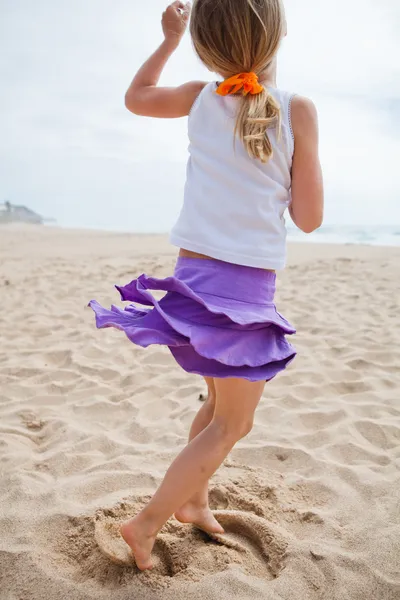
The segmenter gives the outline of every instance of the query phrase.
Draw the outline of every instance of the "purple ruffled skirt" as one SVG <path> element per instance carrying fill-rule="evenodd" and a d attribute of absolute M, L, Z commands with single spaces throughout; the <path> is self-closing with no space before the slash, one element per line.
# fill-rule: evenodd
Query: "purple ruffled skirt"
<path fill-rule="evenodd" d="M 113 305 L 109 311 L 93 301 L 88 305 L 95 311 L 97 328 L 113 327 L 122 330 L 132 342 L 143 347 L 155 344 L 168 346 L 176 361 L 185 371 L 208 377 L 224 378 L 233 377 L 255 381 L 272 379 L 294 359 L 297 352 L 284 336 L 296 333 L 295 329 L 277 312 L 274 302 L 276 283 L 276 274 L 262 269 L 240 266 L 216 260 L 180 257 L 177 262 L 174 275 L 163 280 L 142 275 L 124 287 L 117 287 L 123 300 L 130 303 L 124 310 Z M 165 296 L 159 301 L 152 296 L 152 291 L 166 292 Z"/>

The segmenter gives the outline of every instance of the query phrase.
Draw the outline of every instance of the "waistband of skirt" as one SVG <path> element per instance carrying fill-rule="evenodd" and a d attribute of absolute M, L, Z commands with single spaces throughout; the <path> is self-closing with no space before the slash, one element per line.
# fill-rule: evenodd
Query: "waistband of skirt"
<path fill-rule="evenodd" d="M 178 257 L 175 269 L 174 276 L 185 283 L 194 291 L 200 294 L 205 294 L 255 304 L 265 305 L 267 303 L 273 303 L 276 286 L 276 273 L 268 270 L 229 263 L 218 260 L 186 257 Z"/>

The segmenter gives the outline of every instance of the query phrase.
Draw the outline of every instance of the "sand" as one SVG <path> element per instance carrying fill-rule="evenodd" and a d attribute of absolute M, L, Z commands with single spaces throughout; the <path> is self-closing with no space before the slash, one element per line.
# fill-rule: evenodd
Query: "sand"
<path fill-rule="evenodd" d="M 256 600 L 400 600 L 400 371 L 399 284 L 400 249 L 343 246 L 291 245 L 287 270 L 279 277 L 278 309 L 299 328 L 295 343 L 300 355 L 287 371 L 268 385 L 251 435 L 240 443 L 211 482 L 211 503 L 227 533 L 217 541 L 172 519 L 161 532 L 154 554 L 156 566 L 153 573 L 139 573 L 115 535 L 118 520 L 135 513 L 155 489 L 173 458 L 186 441 L 188 429 L 206 390 L 200 378 L 181 372 L 166 349 L 155 347 L 145 350 L 133 347 L 117 330 L 97 331 L 87 302 L 94 297 L 106 304 L 119 301 L 112 284 L 126 283 L 144 271 L 161 277 L 171 273 L 176 255 L 165 238 L 39 228 L 4 227 L 0 229 L 0 592 L 1 600 L 111 599 L 116 600 Z M 114 564 L 102 553 L 109 550 L 126 567 Z"/>

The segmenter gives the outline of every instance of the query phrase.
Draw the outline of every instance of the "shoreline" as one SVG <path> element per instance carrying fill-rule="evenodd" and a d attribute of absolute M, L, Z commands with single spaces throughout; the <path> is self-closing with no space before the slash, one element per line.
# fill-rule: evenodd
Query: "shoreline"
<path fill-rule="evenodd" d="M 72 229 L 34 225 L 16 225 L 12 224 L 0 228 L 1 235 L 0 240 L 0 250 L 6 251 L 7 245 L 13 245 L 14 238 L 22 235 L 26 243 L 30 245 L 33 256 L 38 252 L 58 252 L 58 247 L 52 244 L 56 238 L 61 253 L 66 250 L 70 241 L 75 238 L 80 244 L 70 251 L 74 255 L 78 255 L 83 247 L 83 240 L 87 245 L 83 252 L 91 251 L 90 241 L 93 242 L 93 247 L 96 251 L 97 242 L 107 239 L 107 245 L 104 249 L 104 256 L 108 252 L 110 257 L 115 257 L 126 252 L 140 251 L 143 255 L 155 248 L 161 256 L 175 256 L 179 250 L 169 243 L 168 234 L 158 234 L 136 233 L 89 229 Z M 351 259 L 356 258 L 361 260 L 373 257 L 377 259 L 384 258 L 386 254 L 392 254 L 400 257 L 400 246 L 394 246 L 347 243 L 333 243 L 303 240 L 299 241 L 289 241 L 287 245 L 288 251 L 288 260 L 287 267 L 313 260 L 326 260 L 347 257 Z"/>
<path fill-rule="evenodd" d="M 379 226 L 375 227 L 369 226 L 350 226 L 343 228 L 339 226 L 330 226 L 328 225 L 312 234 L 307 235 L 296 229 L 288 229 L 288 244 L 310 244 L 314 245 L 349 246 L 360 246 L 384 248 L 400 248 L 400 225 L 396 226 Z M 110 236 L 128 236 L 142 238 L 146 237 L 155 238 L 168 239 L 170 233 L 166 232 L 137 232 L 126 230 L 64 227 L 56 224 L 45 224 L 41 225 L 22 223 L 4 223 L 0 225 L 0 231 L 22 231 L 39 230 L 48 232 L 53 231 L 60 231 L 64 233 L 75 234 L 97 235 Z M 337 236 L 343 235 L 343 230 L 348 233 L 354 231 L 369 235 L 369 241 L 358 239 L 341 239 Z M 380 238 L 371 238 L 372 232 L 378 231 L 392 239 L 384 241 Z"/>

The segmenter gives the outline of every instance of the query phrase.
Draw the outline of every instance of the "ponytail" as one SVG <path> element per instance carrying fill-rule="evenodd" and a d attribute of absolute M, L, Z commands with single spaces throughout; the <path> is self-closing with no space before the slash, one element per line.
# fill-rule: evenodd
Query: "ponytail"
<path fill-rule="evenodd" d="M 262 92 L 256 95 L 251 95 L 243 96 L 237 118 L 235 130 L 235 139 L 237 135 L 243 142 L 250 157 L 258 159 L 263 163 L 267 163 L 273 157 L 273 148 L 267 132 L 269 128 L 276 128 L 279 137 L 281 133 L 281 111 L 280 106 L 272 95 L 265 88 Z"/>

